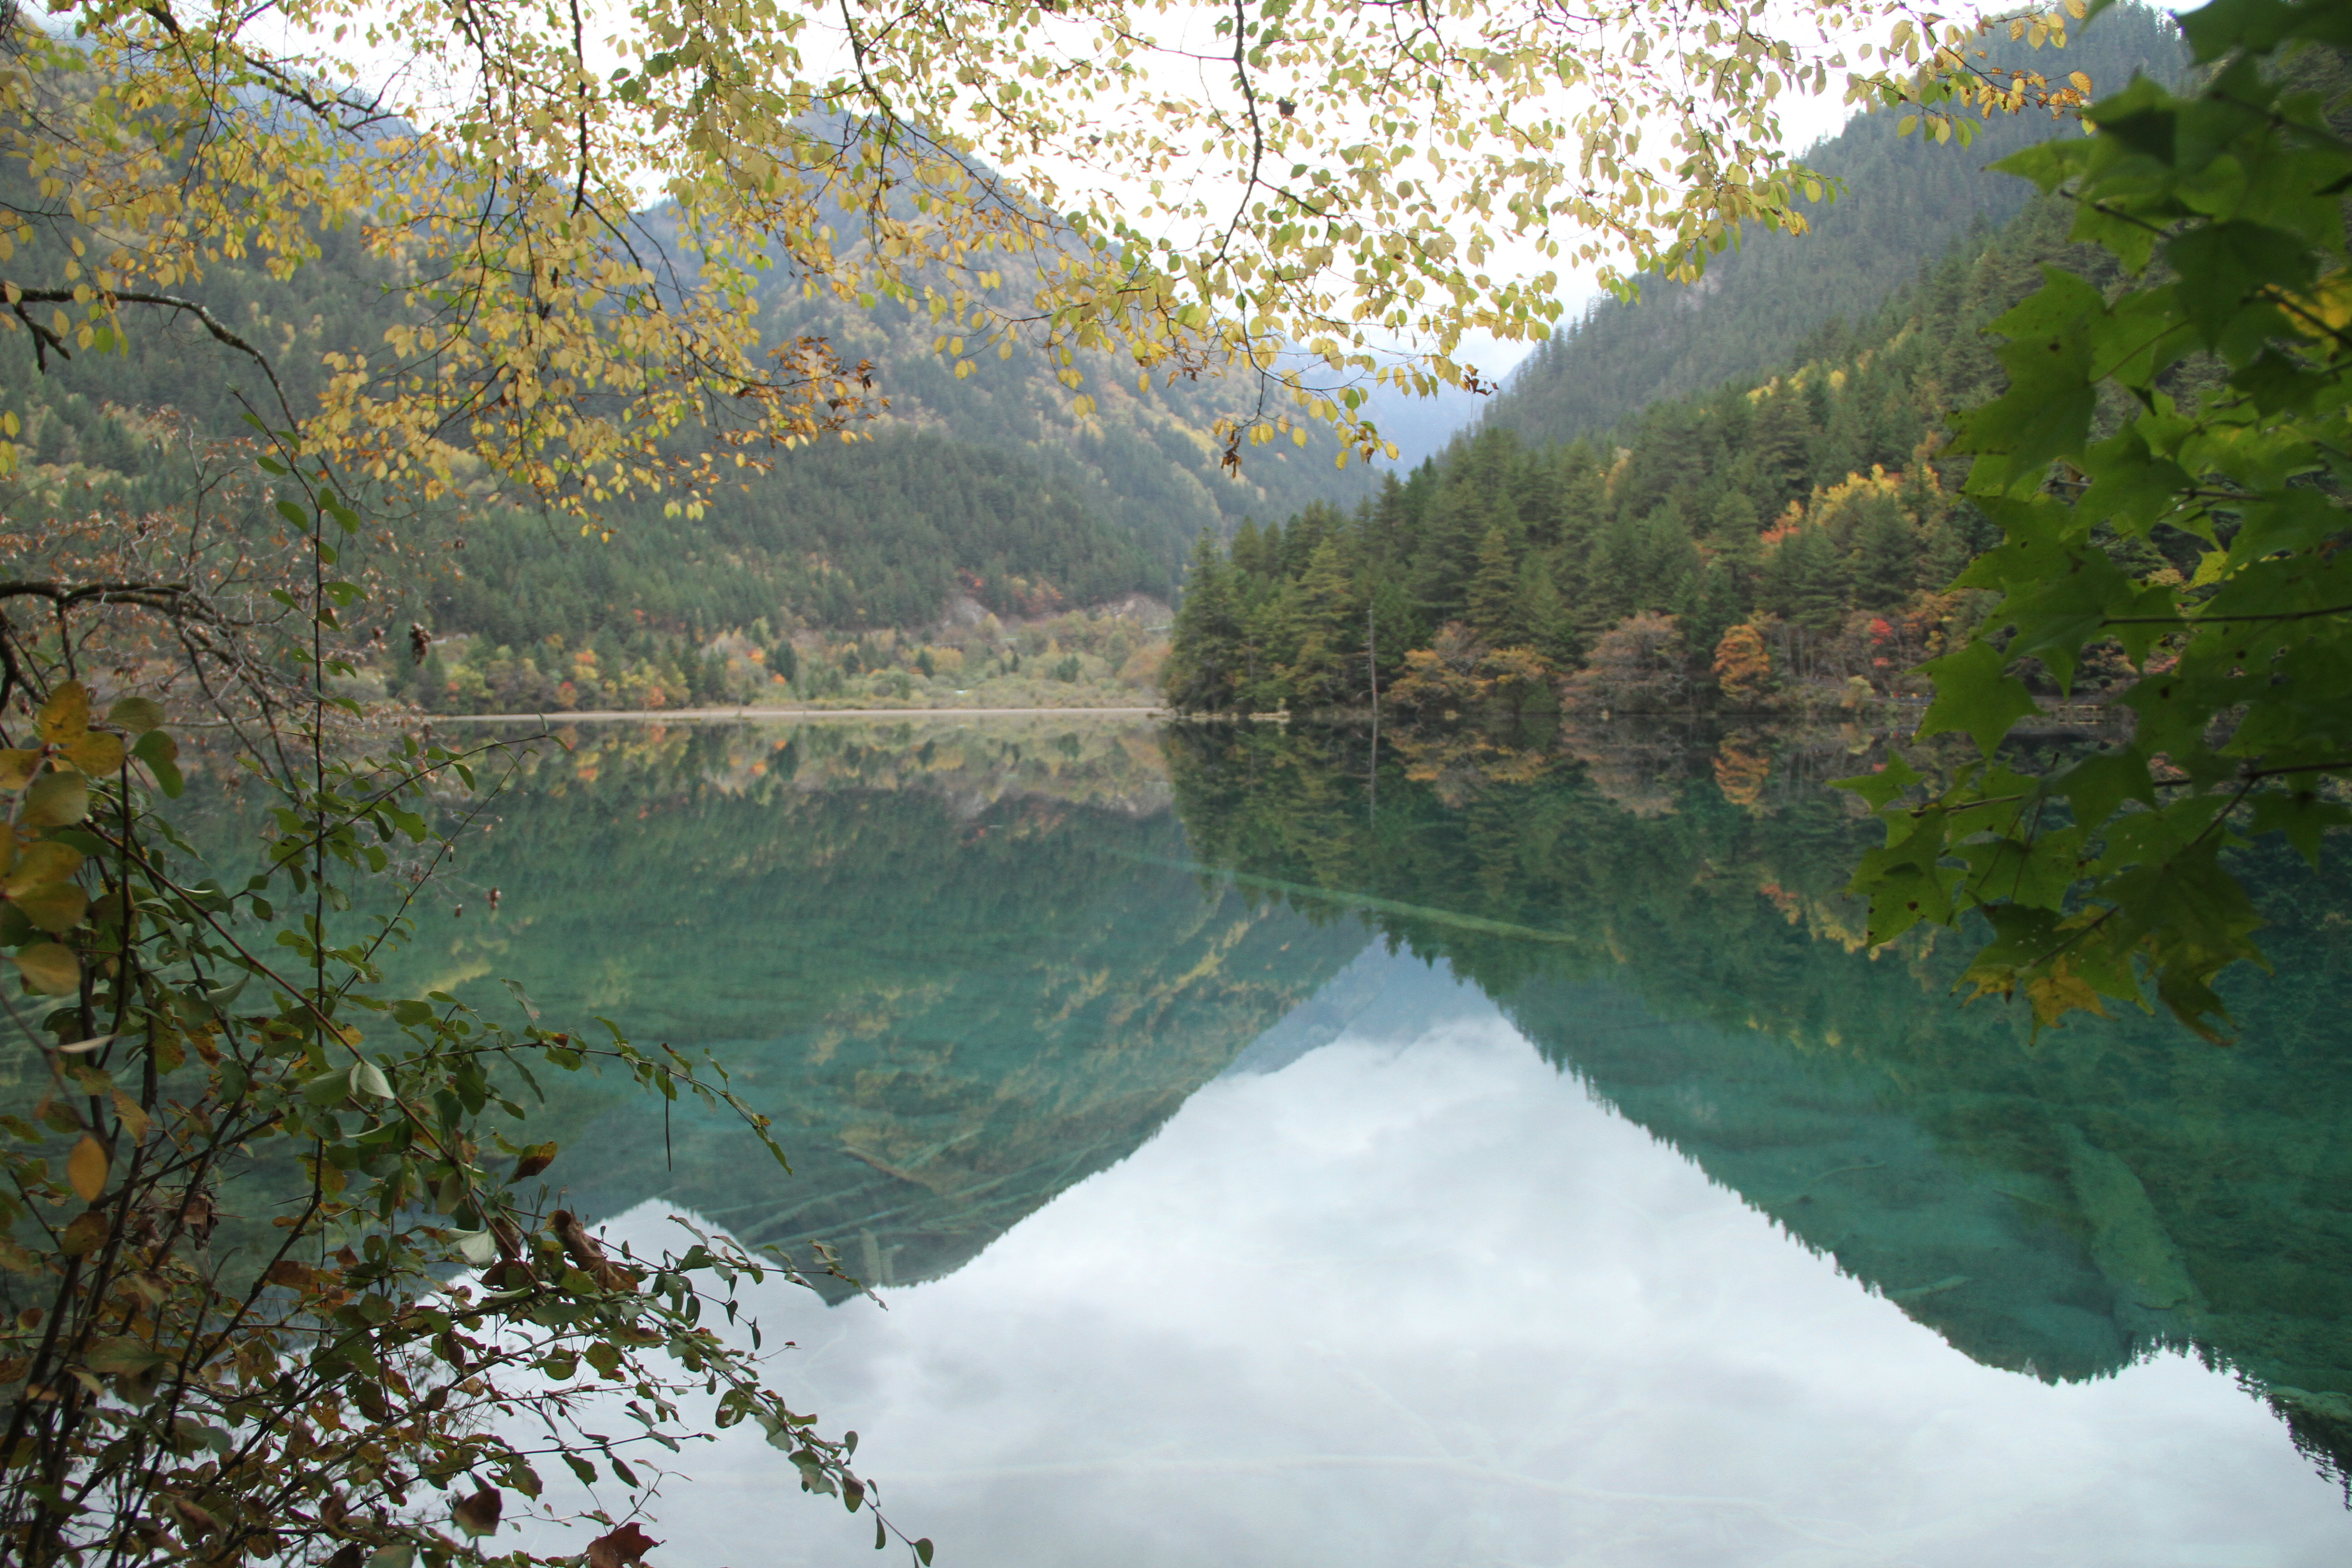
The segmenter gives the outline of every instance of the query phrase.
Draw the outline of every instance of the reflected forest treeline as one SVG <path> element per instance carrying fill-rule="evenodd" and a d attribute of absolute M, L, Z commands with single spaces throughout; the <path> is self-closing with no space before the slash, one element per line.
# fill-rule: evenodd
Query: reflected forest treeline
<path fill-rule="evenodd" d="M 590 1156 L 562 1159 L 550 1173 L 583 1208 L 607 1215 L 650 1198 L 693 1208 L 753 1243 L 828 1244 L 859 1277 L 884 1286 L 939 1277 L 960 1266 L 1024 1214 L 1140 1145 L 1189 1094 L 1362 947 L 1360 931 L 1313 925 L 1231 890 L 1205 891 L 1188 869 L 1158 747 L 1148 731 L 1082 721 L 1077 728 L 808 724 L 772 730 L 682 727 L 577 731 L 570 753 L 544 742 L 487 830 L 467 834 L 447 898 L 419 916 L 419 940 L 393 962 L 404 994 L 445 988 L 482 1007 L 510 1006 L 499 984 L 511 978 L 553 1016 L 610 1016 L 635 1039 L 712 1051 L 775 1129 L 794 1166 L 787 1180 L 740 1131 L 677 1108 L 671 1120 L 625 1088 L 550 1089 L 549 1136 Z"/>
<path fill-rule="evenodd" d="M 1856 1279 L 1978 1361 L 2049 1380 L 2101 1377 L 2169 1346 L 2238 1372 L 2333 1474 L 2352 1456 L 2352 1155 L 2336 1133 L 2352 1115 L 2352 1074 L 2340 1051 L 2352 880 L 2264 861 L 2275 975 L 2243 975 L 2230 994 L 2242 1037 L 2224 1050 L 2138 1016 L 2030 1037 L 2020 1012 L 1948 994 L 1969 944 L 1913 938 L 1871 958 L 1839 881 L 1865 824 L 1821 780 L 1854 771 L 1864 735 L 1599 725 L 1508 741 L 1466 734 L 1372 746 L 1361 732 L 1212 724 L 1152 731 L 1070 719 L 987 728 L 942 721 L 580 731 L 570 752 L 544 743 L 492 820 L 464 835 L 453 890 L 395 962 L 394 984 L 500 1007 L 509 977 L 557 1016 L 608 1016 L 639 1039 L 714 1051 L 754 1105 L 774 1116 L 794 1174 L 761 1167 L 742 1134 L 594 1084 L 551 1088 L 546 1126 L 566 1150 L 548 1176 L 598 1215 L 652 1200 L 698 1211 L 755 1242 L 826 1246 L 873 1283 L 901 1286 L 949 1273 L 1064 1189 L 1139 1149 L 1188 1098 L 1376 942 L 1442 964 L 1490 995 L 1548 1058 Z"/>

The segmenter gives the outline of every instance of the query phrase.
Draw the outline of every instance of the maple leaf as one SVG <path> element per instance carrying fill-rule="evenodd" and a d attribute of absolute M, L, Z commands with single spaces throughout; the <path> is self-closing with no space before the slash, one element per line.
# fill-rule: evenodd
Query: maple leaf
<path fill-rule="evenodd" d="M 586 1554 L 587 1568 L 632 1568 L 646 1552 L 659 1544 L 642 1531 L 633 1521 L 590 1542 Z"/>

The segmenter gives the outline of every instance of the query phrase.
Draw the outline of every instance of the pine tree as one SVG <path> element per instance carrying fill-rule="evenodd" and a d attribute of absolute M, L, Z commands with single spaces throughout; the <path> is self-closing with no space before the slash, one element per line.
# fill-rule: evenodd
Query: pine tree
<path fill-rule="evenodd" d="M 1918 545 L 1911 527 L 1890 497 L 1869 503 L 1856 529 L 1852 563 L 1853 602 L 1865 608 L 1883 610 L 1901 605 L 1914 589 L 1918 567 Z"/>
<path fill-rule="evenodd" d="M 1234 705 L 1243 658 L 1239 616 L 1233 587 L 1234 574 L 1211 532 L 1204 530 L 1196 544 L 1186 576 L 1184 597 L 1171 627 L 1171 646 L 1164 675 L 1164 692 L 1169 704 L 1180 710 L 1222 710 Z"/>
<path fill-rule="evenodd" d="M 1752 443 L 1766 493 L 1757 498 L 1767 514 L 1777 513 L 1789 500 L 1801 498 L 1811 475 L 1810 444 L 1812 433 L 1804 393 L 1785 384 L 1759 400 Z"/>
<path fill-rule="evenodd" d="M 1806 525 L 1782 544 L 1775 561 L 1785 569 L 1782 614 L 1794 625 L 1814 631 L 1833 631 L 1845 618 L 1839 563 L 1825 530 Z"/>
<path fill-rule="evenodd" d="M 1465 594 L 1465 618 L 1475 632 L 1485 641 L 1498 646 L 1517 640 L 1518 574 L 1505 530 L 1498 524 L 1488 529 L 1476 550 L 1476 566 Z"/>
<path fill-rule="evenodd" d="M 1328 537 L 1318 543 L 1285 604 L 1288 658 L 1281 671 L 1287 687 L 1286 699 L 1295 705 L 1328 706 L 1352 701 L 1363 684 L 1363 621 L 1345 562 L 1337 544 Z"/>
<path fill-rule="evenodd" d="M 1558 666 L 1570 663 L 1580 651 L 1578 637 L 1548 561 L 1540 554 L 1531 552 L 1521 564 L 1515 611 L 1507 640 L 1510 644 L 1529 647 L 1545 659 Z"/>

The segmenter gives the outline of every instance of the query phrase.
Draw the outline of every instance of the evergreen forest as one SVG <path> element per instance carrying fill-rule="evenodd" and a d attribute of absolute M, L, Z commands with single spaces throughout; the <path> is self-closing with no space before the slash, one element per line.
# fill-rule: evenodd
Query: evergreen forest
<path fill-rule="evenodd" d="M 2055 199 L 2032 201 L 2004 226 L 1968 231 L 1872 313 L 1822 321 L 1774 373 L 1652 403 L 1604 432 L 1547 444 L 1496 416 L 1353 509 L 1318 503 L 1278 522 L 1195 545 L 1168 668 L 1166 696 L 1179 709 L 1209 711 L 1363 708 L 1374 698 L 1409 711 L 1548 707 L 1565 697 L 1624 710 L 1717 707 L 1753 712 L 1908 692 L 1906 673 L 1969 625 L 1970 599 L 1943 590 L 1995 533 L 1959 492 L 1965 464 L 1939 456 L 1947 412 L 1998 392 L 2004 374 L 1982 328 L 2039 286 L 2045 264 L 2100 274 L 2101 254 L 2067 242 L 2068 209 Z M 2141 540 L 2117 545 L 2142 571 L 2195 570 L 2198 543 L 2182 534 L 2162 549 Z"/>

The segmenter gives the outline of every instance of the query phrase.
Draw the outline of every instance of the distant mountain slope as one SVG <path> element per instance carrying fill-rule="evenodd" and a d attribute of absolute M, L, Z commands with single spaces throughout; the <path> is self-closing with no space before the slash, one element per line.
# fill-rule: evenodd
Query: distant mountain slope
<path fill-rule="evenodd" d="M 1361 463 L 1338 468 L 1334 439 L 1313 429 L 1304 448 L 1285 440 L 1244 449 L 1239 469 L 1227 469 L 1211 429 L 1221 416 L 1242 416 L 1258 405 L 1262 388 L 1243 377 L 1153 380 L 1148 391 L 1139 386 L 1136 367 L 1115 354 L 1081 353 L 1075 361 L 1095 410 L 1083 419 L 1071 413 L 1073 395 L 1041 354 L 1016 351 L 1010 359 L 977 353 L 971 374 L 961 378 L 932 345 L 942 331 L 930 318 L 889 306 L 858 311 L 828 298 L 803 302 L 794 283 L 785 279 L 771 290 L 766 334 L 776 342 L 806 332 L 829 338 L 845 360 L 872 359 L 892 406 L 880 424 L 886 432 L 910 428 L 979 447 L 1034 468 L 1042 479 L 1130 540 L 1170 575 L 1148 590 L 1163 593 L 1184 552 L 1205 527 L 1229 536 L 1246 517 L 1267 521 L 1318 500 L 1350 501 L 1370 493 L 1376 479 Z M 1016 280 L 1003 302 L 1017 311 L 1027 298 Z M 1268 411 L 1286 411 L 1288 400 L 1268 394 Z M 884 456 L 875 464 L 877 476 L 897 464 Z"/>
<path fill-rule="evenodd" d="M 1044 355 L 988 356 L 962 380 L 935 353 L 929 318 L 801 301 L 797 279 L 778 272 L 763 302 L 772 342 L 810 331 L 831 337 L 850 362 L 870 358 L 889 413 L 859 431 L 873 439 L 793 451 L 695 518 L 667 517 L 661 500 L 603 507 L 609 541 L 506 500 L 474 503 L 467 515 L 404 525 L 404 542 L 428 546 L 427 569 L 400 568 L 419 602 L 397 616 L 520 647 L 560 636 L 575 647 L 604 629 L 700 637 L 760 622 L 856 627 L 929 623 L 964 590 L 1003 611 L 1171 592 L 1182 553 L 1204 529 L 1230 534 L 1245 517 L 1278 518 L 1315 501 L 1368 494 L 1374 478 L 1361 466 L 1338 470 L 1330 438 L 1253 447 L 1235 474 L 1209 434 L 1220 415 L 1244 415 L 1258 404 L 1256 383 L 1204 378 L 1139 392 L 1131 368 L 1107 355 L 1081 364 L 1097 411 L 1082 421 Z M 1 349 L 34 462 L 18 480 L 0 482 L 0 509 L 24 520 L 100 503 L 137 510 L 168 504 L 187 488 L 141 415 L 173 407 L 207 437 L 244 437 L 246 408 L 277 417 L 254 368 L 184 325 L 137 318 L 126 345 L 34 367 L 29 336 L 14 333 Z M 325 234 L 320 258 L 287 279 L 225 262 L 183 289 L 270 353 L 299 415 L 315 405 L 324 353 L 377 353 L 404 310 L 392 272 L 344 233 Z M 23 195 L 24 169 L 0 163 L 0 201 Z M 656 212 L 646 216 L 657 244 L 665 225 Z"/>
<path fill-rule="evenodd" d="M 1832 320 L 1866 318 L 1895 289 L 1919 277 L 1952 242 L 1978 225 L 1999 226 L 2020 212 L 2032 191 L 2028 182 L 1984 171 L 1986 164 L 2054 134 L 2074 134 L 2074 123 L 2029 113 L 1990 121 L 1967 148 L 1898 136 L 1896 116 L 1868 113 L 1806 154 L 1811 166 L 1846 182 L 1843 197 L 1812 205 L 1806 237 L 1752 232 L 1740 248 L 1713 258 L 1703 279 L 1687 287 L 1645 279 L 1639 303 L 1602 302 L 1522 364 L 1484 414 L 1486 426 L 1512 429 L 1539 446 L 1611 428 L 1653 402 L 1709 391 L 1730 378 L 1754 379 L 1799 354 L 1807 338 Z M 2102 94 L 2122 87 L 2137 72 L 2168 80 L 2187 65 L 2177 27 L 2162 12 L 2126 4 L 2102 14 L 2062 51 L 2006 44 L 1993 50 L 1995 60 L 2054 75 L 2084 70 Z"/>

